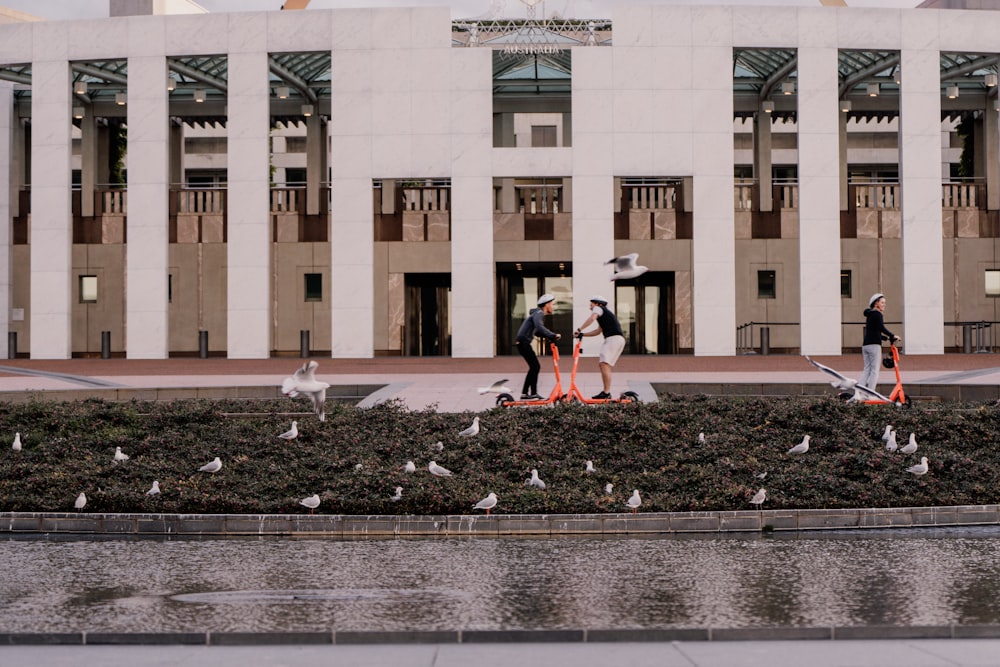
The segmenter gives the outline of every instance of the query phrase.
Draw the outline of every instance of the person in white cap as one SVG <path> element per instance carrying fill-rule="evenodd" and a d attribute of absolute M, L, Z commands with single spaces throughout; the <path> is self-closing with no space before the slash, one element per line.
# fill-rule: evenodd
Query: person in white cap
<path fill-rule="evenodd" d="M 546 328 L 543 321 L 544 316 L 553 313 L 555 297 L 551 294 L 546 293 L 539 297 L 536 308 L 531 309 L 518 331 L 515 341 L 516 348 L 528 365 L 528 370 L 522 388 L 521 400 L 538 400 L 542 398 L 537 392 L 537 382 L 540 369 L 540 364 L 534 349 L 534 340 L 535 336 L 551 341 L 557 341 L 562 337 Z"/>
<path fill-rule="evenodd" d="M 611 399 L 612 369 L 624 349 L 625 339 L 619 322 L 603 296 L 595 295 L 590 298 L 591 313 L 586 320 L 574 333 L 578 336 L 595 336 L 603 333 L 604 338 L 599 357 L 599 367 L 602 379 L 603 391 L 591 398 L 598 399 Z M 599 326 L 589 331 L 585 330 L 596 321 Z"/>
<path fill-rule="evenodd" d="M 885 328 L 883 314 L 886 303 L 885 296 L 881 293 L 874 293 L 869 300 L 869 306 L 863 313 L 866 319 L 862 350 L 864 369 L 857 383 L 874 390 L 878 381 L 882 350 L 882 340 L 887 339 L 894 343 L 901 343 L 901 338 Z"/>

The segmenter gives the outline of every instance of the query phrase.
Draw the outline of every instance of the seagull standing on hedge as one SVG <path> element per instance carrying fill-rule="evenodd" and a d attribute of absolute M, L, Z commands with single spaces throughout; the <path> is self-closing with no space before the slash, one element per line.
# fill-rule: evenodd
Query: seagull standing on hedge
<path fill-rule="evenodd" d="M 220 457 L 215 457 L 212 461 L 200 467 L 198 470 L 202 472 L 212 473 L 213 474 L 221 470 L 223 466 Z"/>
<path fill-rule="evenodd" d="M 395 494 L 389 498 L 391 501 L 396 502 L 400 501 L 402 499 L 402 495 L 403 487 L 397 486 L 395 489 Z"/>
<path fill-rule="evenodd" d="M 911 454 L 916 452 L 918 448 L 915 438 L 915 433 L 911 432 L 908 443 L 902 447 L 901 447 L 899 451 L 904 454 Z"/>
<path fill-rule="evenodd" d="M 545 482 L 540 479 L 537 469 L 531 469 L 531 478 L 525 483 L 531 486 L 537 488 L 541 490 L 545 490 L 546 486 Z"/>
<path fill-rule="evenodd" d="M 464 437 L 469 437 L 477 435 L 480 431 L 480 419 L 477 415 L 473 421 L 472 425 L 467 428 L 459 433 L 459 436 Z"/>
<path fill-rule="evenodd" d="M 22 451 L 22 443 L 20 433 L 16 431 L 12 446 L 12 451 Z"/>
<path fill-rule="evenodd" d="M 649 270 L 647 266 L 636 265 L 639 257 L 638 253 L 631 253 L 629 254 L 613 258 L 605 263 L 605 265 L 613 265 L 611 281 L 631 279 L 640 276 Z"/>
<path fill-rule="evenodd" d="M 297 426 L 297 421 L 293 420 L 291 426 L 289 430 L 279 435 L 278 437 L 287 440 L 292 440 L 298 437 L 299 433 Z"/>
<path fill-rule="evenodd" d="M 758 506 L 758 508 L 765 502 L 766 498 L 766 491 L 764 488 L 760 488 L 756 493 L 750 501 L 750 503 Z"/>
<path fill-rule="evenodd" d="M 632 513 L 636 513 L 642 502 L 639 491 L 635 489 L 632 494 L 625 504 L 627 507 L 631 509 Z"/>
<path fill-rule="evenodd" d="M 331 386 L 327 383 L 316 380 L 315 372 L 319 364 L 315 361 L 309 361 L 296 371 L 293 375 L 283 380 L 281 389 L 283 394 L 293 398 L 301 394 L 307 395 L 312 403 L 314 411 L 320 422 L 325 421 L 325 410 L 326 390 Z"/>
<path fill-rule="evenodd" d="M 161 493 L 158 481 L 154 480 L 151 487 L 145 494 L 147 496 L 153 496 Z"/>
<path fill-rule="evenodd" d="M 913 466 L 909 467 L 906 471 L 915 475 L 920 476 L 925 474 L 929 471 L 928 458 L 925 456 L 921 458 L 921 463 Z"/>
<path fill-rule="evenodd" d="M 122 452 L 120 445 L 116 450 L 113 459 L 113 463 L 116 464 L 127 461 L 130 457 L 126 454 Z"/>
<path fill-rule="evenodd" d="M 589 474 L 595 472 L 595 468 L 593 463 L 592 460 L 587 460 L 585 463 L 585 472 Z"/>
<path fill-rule="evenodd" d="M 452 476 L 452 472 L 449 470 L 439 465 L 434 461 L 430 461 L 428 467 L 429 472 L 433 475 L 440 477 L 447 477 Z"/>
<path fill-rule="evenodd" d="M 320 504 L 320 498 L 318 494 L 312 494 L 314 495 L 301 499 L 299 502 L 299 504 L 310 509 L 310 514 L 314 513 L 314 511 Z"/>
<path fill-rule="evenodd" d="M 613 484 L 611 483 L 607 483 L 604 490 L 606 495 L 611 495 L 613 491 Z"/>
<path fill-rule="evenodd" d="M 74 503 L 74 507 L 78 510 L 82 510 L 86 506 L 87 502 L 87 498 L 84 492 L 81 492 L 76 499 Z"/>
<path fill-rule="evenodd" d="M 799 454 L 807 452 L 809 449 L 810 435 L 805 435 L 802 441 L 798 444 L 788 450 L 786 454 Z"/>
<path fill-rule="evenodd" d="M 403 468 L 404 472 L 410 474 L 416 472 L 416 467 L 413 461 L 409 459 L 406 463 Z"/>
<path fill-rule="evenodd" d="M 486 516 L 489 516 L 491 509 L 497 505 L 498 499 L 497 495 L 493 492 L 490 492 L 487 497 L 477 502 L 473 507 L 473 509 L 482 509 L 486 510 Z"/>
<path fill-rule="evenodd" d="M 896 433 L 894 430 L 890 432 L 888 440 L 886 442 L 886 450 L 893 454 L 896 450 L 897 452 L 898 444 L 896 438 Z"/>
<path fill-rule="evenodd" d="M 887 424 L 881 438 L 883 442 L 887 442 L 889 438 L 891 433 L 893 432 L 893 428 L 891 424 L 888 425 Z"/>

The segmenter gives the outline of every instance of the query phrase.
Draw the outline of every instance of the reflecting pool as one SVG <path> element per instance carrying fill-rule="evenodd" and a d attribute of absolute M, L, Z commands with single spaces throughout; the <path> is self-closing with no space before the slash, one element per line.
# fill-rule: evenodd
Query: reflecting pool
<path fill-rule="evenodd" d="M 526 629 L 1000 624 L 1000 527 L 758 536 L 405 539 L 348 540 L 256 538 L 206 539 L 115 539 L 22 537 L 0 537 L 0 632 L 83 631 L 113 632 Z"/>

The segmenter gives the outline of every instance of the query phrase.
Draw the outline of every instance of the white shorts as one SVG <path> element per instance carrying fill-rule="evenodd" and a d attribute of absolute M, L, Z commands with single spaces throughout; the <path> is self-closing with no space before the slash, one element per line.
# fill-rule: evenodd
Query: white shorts
<path fill-rule="evenodd" d="M 625 344 L 625 340 L 623 336 L 618 335 L 614 335 L 604 339 L 600 352 L 599 361 L 613 367 L 623 351 Z"/>

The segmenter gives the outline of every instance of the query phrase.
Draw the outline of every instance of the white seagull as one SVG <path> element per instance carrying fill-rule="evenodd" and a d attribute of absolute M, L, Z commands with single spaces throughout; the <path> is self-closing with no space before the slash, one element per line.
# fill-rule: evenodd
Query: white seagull
<path fill-rule="evenodd" d="M 389 498 L 391 501 L 396 502 L 400 501 L 402 499 L 402 495 L 403 487 L 397 486 L 395 489 L 395 494 Z"/>
<path fill-rule="evenodd" d="M 487 496 L 487 497 L 477 502 L 473 507 L 473 509 L 482 509 L 486 510 L 486 515 L 489 516 L 491 509 L 497 505 L 498 499 L 497 495 L 491 491 Z"/>
<path fill-rule="evenodd" d="M 330 385 L 324 382 L 315 379 L 315 372 L 318 366 L 317 361 L 309 361 L 300 368 L 291 376 L 284 379 L 282 383 L 282 393 L 293 398 L 301 394 L 305 394 L 310 398 L 315 413 L 320 421 L 325 421 L 325 409 L 326 391 Z"/>
<path fill-rule="evenodd" d="M 76 499 L 74 503 L 75 510 L 81 510 L 85 507 L 87 502 L 87 498 L 84 492 L 81 492 Z"/>
<path fill-rule="evenodd" d="M 885 448 L 891 453 L 895 452 L 898 448 L 898 444 L 896 438 L 896 433 L 897 432 L 893 431 L 889 433 L 889 438 L 887 439 Z"/>
<path fill-rule="evenodd" d="M 113 459 L 113 463 L 116 464 L 129 460 L 130 457 L 126 454 L 122 452 L 120 445 L 119 447 L 116 447 L 115 453 Z"/>
<path fill-rule="evenodd" d="M 443 477 L 452 476 L 452 472 L 449 470 L 439 465 L 434 461 L 430 461 L 428 465 L 428 469 L 431 474 L 436 476 Z"/>
<path fill-rule="evenodd" d="M 629 499 L 625 502 L 626 507 L 630 508 L 633 513 L 635 513 L 641 505 L 642 501 L 638 490 L 634 490 L 632 494 Z"/>
<path fill-rule="evenodd" d="M 761 473 L 760 473 L 755 476 L 758 479 L 762 480 L 766 478 L 768 473 L 769 472 L 765 471 Z"/>
<path fill-rule="evenodd" d="M 198 470 L 202 472 L 215 473 L 222 469 L 222 463 L 220 457 L 215 457 L 212 461 L 200 467 Z"/>
<path fill-rule="evenodd" d="M 901 447 L 899 451 L 904 454 L 911 454 L 916 452 L 918 448 L 915 438 L 915 433 L 911 432 L 908 443 L 902 447 Z"/>
<path fill-rule="evenodd" d="M 593 463 L 590 459 L 585 462 L 585 472 L 589 474 L 595 472 L 595 468 Z"/>
<path fill-rule="evenodd" d="M 833 378 L 830 382 L 831 385 L 845 392 L 853 392 L 853 396 L 848 400 L 852 402 L 868 400 L 878 400 L 891 403 L 889 398 L 863 385 L 859 384 L 856 379 L 849 378 L 830 368 L 813 360 L 809 357 L 805 356 L 806 360 L 815 367 Z"/>
<path fill-rule="evenodd" d="M 16 432 L 12 445 L 13 451 L 22 451 L 22 446 L 21 437 L 19 432 Z"/>
<path fill-rule="evenodd" d="M 631 253 L 629 254 L 613 258 L 605 263 L 605 265 L 614 265 L 612 271 L 611 281 L 635 278 L 643 274 L 649 270 L 646 266 L 637 265 L 638 253 Z"/>
<path fill-rule="evenodd" d="M 161 492 L 158 481 L 154 480 L 151 487 L 145 494 L 147 496 L 151 496 L 159 494 Z"/>
<path fill-rule="evenodd" d="M 478 392 L 479 394 L 494 393 L 500 394 L 501 393 L 512 393 L 512 389 L 504 384 L 510 380 L 507 379 L 501 379 L 486 387 L 479 387 Z"/>
<path fill-rule="evenodd" d="M 289 430 L 277 436 L 286 440 L 292 440 L 298 437 L 299 433 L 297 426 L 297 421 L 293 420 L 291 426 Z"/>
<path fill-rule="evenodd" d="M 531 469 L 531 478 L 525 482 L 526 484 L 532 486 L 541 490 L 545 490 L 546 486 L 545 482 L 539 478 L 537 469 Z"/>
<path fill-rule="evenodd" d="M 703 431 L 698 434 L 698 442 L 703 445 L 706 441 L 706 437 Z"/>
<path fill-rule="evenodd" d="M 613 491 L 613 484 L 611 483 L 607 483 L 604 490 L 607 495 L 611 495 Z"/>
<path fill-rule="evenodd" d="M 480 430 L 480 419 L 477 415 L 473 421 L 472 425 L 467 428 L 459 433 L 459 436 L 465 437 L 474 436 L 478 434 Z"/>
<path fill-rule="evenodd" d="M 887 442 L 893 430 L 892 425 L 886 425 L 885 429 L 881 437 L 883 442 Z"/>
<path fill-rule="evenodd" d="M 416 472 L 416 466 L 412 460 L 407 461 L 403 468 L 404 472 L 409 474 Z"/>
<path fill-rule="evenodd" d="M 299 504 L 310 509 L 311 515 L 320 504 L 320 498 L 318 494 L 312 494 L 314 495 L 301 499 L 299 502 Z"/>
<path fill-rule="evenodd" d="M 437 451 L 443 451 L 444 447 L 443 442 L 439 441 L 437 442 L 431 446 L 431 448 Z"/>
<path fill-rule="evenodd" d="M 925 456 L 921 458 L 921 463 L 913 466 L 909 467 L 906 471 L 915 475 L 919 476 L 923 475 L 927 473 L 929 468 L 928 463 L 928 458 Z"/>
<path fill-rule="evenodd" d="M 810 436 L 806 434 L 803 439 L 800 443 L 789 449 L 786 453 L 789 454 L 799 454 L 807 452 L 809 448 Z"/>
<path fill-rule="evenodd" d="M 766 498 L 766 492 L 764 488 L 760 488 L 756 493 L 750 501 L 751 504 L 755 504 L 759 507 L 765 502 Z"/>

